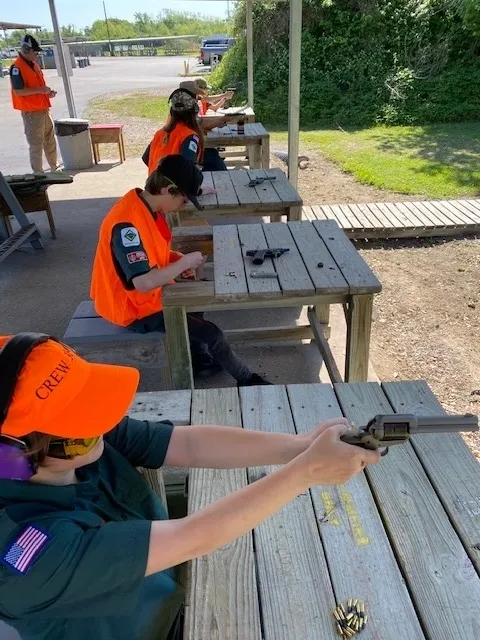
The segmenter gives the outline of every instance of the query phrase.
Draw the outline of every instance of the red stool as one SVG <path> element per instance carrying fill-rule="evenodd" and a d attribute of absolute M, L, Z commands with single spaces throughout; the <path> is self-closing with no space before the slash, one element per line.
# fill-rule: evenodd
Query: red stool
<path fill-rule="evenodd" d="M 95 165 L 100 161 L 99 143 L 114 143 L 118 144 L 120 159 L 121 164 L 125 159 L 125 147 L 123 133 L 124 124 L 94 124 L 89 126 L 90 131 Z"/>

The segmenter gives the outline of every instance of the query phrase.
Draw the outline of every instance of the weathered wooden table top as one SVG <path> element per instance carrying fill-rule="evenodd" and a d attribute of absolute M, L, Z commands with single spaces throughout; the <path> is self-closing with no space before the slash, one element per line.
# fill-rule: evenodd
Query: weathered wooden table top
<path fill-rule="evenodd" d="M 302 198 L 290 183 L 285 173 L 277 168 L 264 170 L 260 169 L 252 169 L 248 170 L 236 169 L 225 171 L 204 172 L 203 186 L 209 186 L 216 189 L 216 193 L 199 197 L 199 202 L 207 210 L 223 209 L 238 210 L 239 214 L 246 212 L 276 211 L 290 207 L 302 205 Z M 266 181 L 254 187 L 248 187 L 250 180 L 268 176 L 275 176 L 275 181 Z M 183 212 L 200 214 L 190 202 L 179 213 Z"/>
<path fill-rule="evenodd" d="M 239 145 L 243 144 L 247 145 L 257 143 L 264 139 L 269 138 L 269 133 L 261 123 L 246 123 L 244 126 L 244 134 L 238 134 L 238 124 L 232 124 L 221 127 L 217 127 L 208 132 L 205 141 L 207 147 L 212 146 L 220 146 Z"/>
<path fill-rule="evenodd" d="M 231 225 L 216 225 L 211 227 L 213 235 L 214 282 L 183 282 L 165 287 L 163 294 L 163 305 L 189 305 L 197 298 L 211 297 L 211 301 L 237 301 L 255 299 L 268 299 L 325 295 L 347 296 L 351 295 L 372 294 L 381 291 L 381 284 L 357 250 L 335 221 L 322 221 Z M 253 258 L 246 255 L 248 249 L 262 249 L 267 248 L 289 248 L 288 252 L 278 258 L 266 259 L 262 265 L 253 265 Z M 251 275 L 255 272 L 277 274 L 276 278 L 261 277 L 257 279 Z"/>
<path fill-rule="evenodd" d="M 255 115 L 254 110 L 250 107 L 244 106 L 242 107 L 231 107 L 218 109 L 218 111 L 210 110 L 201 118 L 220 117 L 226 115 L 242 117 L 243 115 L 250 122 L 254 121 Z"/>
<path fill-rule="evenodd" d="M 316 487 L 304 493 L 250 533 L 207 556 L 194 560 L 187 595 L 185 640 L 227 639 L 232 640 L 336 640 L 332 611 L 336 604 L 353 597 L 365 602 L 369 619 L 361 638 L 380 640 L 479 640 L 480 631 L 480 467 L 459 434 L 413 436 L 409 443 L 391 448 L 387 456 L 343 487 Z M 223 424 L 270 432 L 305 433 L 320 421 L 343 414 L 356 425 L 365 425 L 376 413 L 410 413 L 433 416 L 444 411 L 425 381 L 406 382 L 341 384 L 334 387 L 320 384 L 196 390 L 139 394 L 130 414 L 135 418 L 152 420 L 171 419 L 176 424 Z M 273 467 L 229 470 L 191 469 L 189 480 L 189 512 L 199 509 L 272 471 Z"/>

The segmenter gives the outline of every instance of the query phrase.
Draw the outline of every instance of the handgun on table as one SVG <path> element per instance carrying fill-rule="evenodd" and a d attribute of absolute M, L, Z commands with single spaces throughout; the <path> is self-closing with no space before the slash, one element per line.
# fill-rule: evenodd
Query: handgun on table
<path fill-rule="evenodd" d="M 404 444 L 412 435 L 433 433 L 434 434 L 450 433 L 479 430 L 478 416 L 472 414 L 458 415 L 418 416 L 411 414 L 393 414 L 389 415 L 376 415 L 364 428 L 354 428 L 340 438 L 346 443 L 362 447 L 366 449 L 375 450 L 382 448 L 381 455 L 387 455 L 389 446 Z"/>
<path fill-rule="evenodd" d="M 253 258 L 252 262 L 256 265 L 261 265 L 268 258 L 277 258 L 290 250 L 289 248 L 274 248 L 270 249 L 255 249 L 246 251 L 246 255 Z"/>

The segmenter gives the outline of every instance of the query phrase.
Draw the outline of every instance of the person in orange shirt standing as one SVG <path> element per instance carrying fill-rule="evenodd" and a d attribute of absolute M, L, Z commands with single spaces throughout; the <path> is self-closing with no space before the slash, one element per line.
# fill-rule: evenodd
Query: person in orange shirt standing
<path fill-rule="evenodd" d="M 43 172 L 42 154 L 44 150 L 51 171 L 55 171 L 57 167 L 57 149 L 52 118 L 50 114 L 51 100 L 57 93 L 46 85 L 45 79 L 38 62 L 38 54 L 42 50 L 37 40 L 31 35 L 26 35 L 22 41 L 19 55 L 11 67 L 10 71 L 12 104 L 14 109 L 21 111 L 24 124 L 25 133 L 29 146 L 31 167 L 34 172 Z"/>

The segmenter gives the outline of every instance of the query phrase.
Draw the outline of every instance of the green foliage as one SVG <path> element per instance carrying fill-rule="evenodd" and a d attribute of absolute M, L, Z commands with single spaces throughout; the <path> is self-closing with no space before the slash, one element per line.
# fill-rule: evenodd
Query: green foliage
<path fill-rule="evenodd" d="M 164 36 L 187 35 L 206 36 L 221 33 L 230 33 L 231 27 L 228 21 L 220 18 L 205 16 L 199 13 L 183 12 L 168 9 L 162 11 L 156 16 L 139 12 L 135 13 L 133 22 L 112 17 L 108 18 L 110 37 L 116 39 L 155 36 Z M 83 29 L 77 29 L 73 24 L 61 27 L 63 37 L 84 36 L 91 40 L 105 40 L 108 36 L 105 21 L 103 17 Z M 7 47 L 18 47 L 23 35 L 23 31 L 13 31 L 8 35 L 6 40 L 0 37 L 0 48 Z M 53 39 L 54 33 L 43 28 L 37 33 L 40 40 Z"/>
<path fill-rule="evenodd" d="M 480 0 L 304 0 L 301 87 L 301 120 L 304 125 L 340 126 L 365 126 L 377 123 L 396 124 L 421 124 L 480 118 Z M 286 122 L 288 111 L 288 44 L 289 2 L 258 1 L 254 3 L 255 81 L 255 108 L 260 120 L 271 123 Z M 240 90 L 239 97 L 246 96 L 246 80 L 245 1 L 240 1 L 234 17 L 234 30 L 238 39 L 236 47 L 228 54 L 212 76 L 214 87 L 237 86 Z"/>

